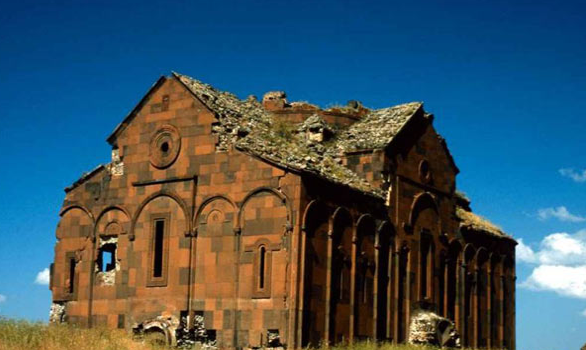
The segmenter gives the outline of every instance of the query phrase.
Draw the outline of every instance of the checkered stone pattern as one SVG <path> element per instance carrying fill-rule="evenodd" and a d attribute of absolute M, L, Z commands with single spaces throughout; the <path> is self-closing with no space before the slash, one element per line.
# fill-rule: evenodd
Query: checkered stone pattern
<path fill-rule="evenodd" d="M 196 96 L 176 76 L 160 78 L 108 140 L 113 150 L 113 163 L 97 167 L 67 189 L 60 214 L 50 286 L 55 304 L 64 305 L 65 321 L 86 326 L 104 326 L 129 330 L 148 321 L 166 322 L 173 329 L 192 326 L 196 318 L 220 348 L 248 348 L 279 344 L 289 348 L 370 339 L 405 342 L 412 309 L 426 307 L 454 321 L 465 346 L 514 348 L 514 241 L 470 227 L 462 227 L 455 210 L 459 202 L 455 195 L 457 169 L 442 138 L 428 122 L 408 128 L 389 150 L 359 151 L 342 156 L 341 163 L 385 193 L 384 198 L 307 173 L 293 170 L 220 143 L 216 129 L 222 115 L 199 98 L 216 98 L 208 95 Z M 98 268 L 102 242 L 115 242 L 114 267 L 107 284 Z M 275 111 L 275 116 L 291 122 L 301 122 L 316 110 L 298 112 Z M 324 121 L 343 127 L 359 119 L 325 112 Z"/>

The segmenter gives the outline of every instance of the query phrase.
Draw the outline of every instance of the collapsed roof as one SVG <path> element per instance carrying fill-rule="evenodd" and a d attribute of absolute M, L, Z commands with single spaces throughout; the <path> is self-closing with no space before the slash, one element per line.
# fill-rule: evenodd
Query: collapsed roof
<path fill-rule="evenodd" d="M 232 147 L 238 150 L 290 171 L 302 174 L 310 174 L 334 183 L 348 187 L 367 195 L 383 200 L 385 196 L 382 189 L 374 186 L 365 179 L 342 164 L 343 156 L 349 152 L 375 150 L 386 148 L 414 116 L 420 113 L 426 117 L 431 116 L 424 111 L 422 102 L 413 102 L 380 109 L 367 109 L 359 105 L 361 117 L 348 127 L 328 125 L 317 112 L 298 125 L 292 124 L 275 117 L 255 98 L 240 99 L 233 94 L 218 90 L 211 86 L 185 75 L 172 72 L 173 76 L 179 81 L 199 100 L 216 114 L 218 122 L 213 124 L 212 131 L 218 135 L 218 149 L 228 150 Z M 463 227 L 495 236 L 508 237 L 502 230 L 485 219 L 472 213 L 468 205 L 457 207 L 456 216 Z M 147 98 L 148 94 L 116 128 L 108 138 L 108 142 L 113 143 L 117 137 L 126 127 Z M 325 129 L 331 137 L 323 142 L 313 142 L 306 137 L 306 132 L 313 129 Z M 69 191 L 105 167 L 101 166 L 84 175 L 65 191 Z M 150 91 L 152 91 L 164 81 L 164 76 L 154 84 Z M 350 107 L 335 107 L 330 110 L 340 111 Z M 316 106 L 300 103 L 318 111 Z"/>
<path fill-rule="evenodd" d="M 298 131 L 311 127 L 307 123 L 325 124 L 318 115 L 312 116 L 298 127 L 273 117 L 256 99 L 239 100 L 235 95 L 217 90 L 211 86 L 184 75 L 173 73 L 189 90 L 211 110 L 216 112 L 219 122 L 214 128 L 220 139 L 220 147 L 233 146 L 239 150 L 287 169 L 302 173 L 308 173 L 382 199 L 384 195 L 381 189 L 374 186 L 342 164 L 343 153 L 359 150 L 372 150 L 384 148 L 402 128 L 422 107 L 422 103 L 414 102 L 377 110 L 369 110 L 367 114 L 349 127 L 334 134 L 332 139 L 321 143 L 307 142 L 303 133 Z"/>

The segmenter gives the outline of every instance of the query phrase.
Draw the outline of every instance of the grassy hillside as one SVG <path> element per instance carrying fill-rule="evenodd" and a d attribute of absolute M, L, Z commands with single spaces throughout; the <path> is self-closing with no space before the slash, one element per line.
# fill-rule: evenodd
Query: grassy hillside
<path fill-rule="evenodd" d="M 25 321 L 8 320 L 0 318 L 0 350 L 163 350 L 167 348 L 152 345 L 147 342 L 134 339 L 124 331 L 101 329 L 82 329 L 67 325 L 49 325 L 42 323 L 33 323 Z M 405 345 L 396 345 L 386 344 L 378 346 L 372 343 L 359 343 L 352 346 L 342 346 L 330 347 L 330 350 L 419 350 L 437 350 L 437 348 Z"/>

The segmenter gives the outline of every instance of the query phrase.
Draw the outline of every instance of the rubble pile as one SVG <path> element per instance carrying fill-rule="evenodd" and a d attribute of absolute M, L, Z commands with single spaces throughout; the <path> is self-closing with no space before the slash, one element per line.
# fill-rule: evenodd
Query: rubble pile
<path fill-rule="evenodd" d="M 49 316 L 49 323 L 61 323 L 65 321 L 66 313 L 66 308 L 65 303 L 59 302 L 54 302 L 51 306 Z"/>
<path fill-rule="evenodd" d="M 460 347 L 460 338 L 452 321 L 438 315 L 433 312 L 424 310 L 417 310 L 411 317 L 408 342 L 411 344 L 424 345 L 429 345 L 443 347 Z"/>

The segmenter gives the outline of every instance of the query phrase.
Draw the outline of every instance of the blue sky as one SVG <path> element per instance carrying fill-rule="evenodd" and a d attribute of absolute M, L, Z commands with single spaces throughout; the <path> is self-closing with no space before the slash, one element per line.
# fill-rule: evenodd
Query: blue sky
<path fill-rule="evenodd" d="M 411 101 L 424 101 L 426 109 L 436 115 L 436 128 L 445 137 L 461 171 L 457 185 L 471 197 L 473 209 L 523 241 L 518 258 L 517 330 L 519 350 L 549 350 L 579 348 L 586 340 L 586 182 L 584 146 L 586 131 L 586 4 L 578 2 L 558 1 L 298 1 L 173 1 L 20 1 L 0 4 L 0 208 L 0 315 L 46 320 L 51 297 L 46 285 L 34 283 L 38 273 L 51 263 L 59 208 L 67 186 L 84 172 L 110 159 L 106 137 L 160 75 L 176 70 L 244 97 L 277 89 L 286 90 L 290 100 L 305 100 L 324 106 L 356 99 L 373 108 Z"/>

